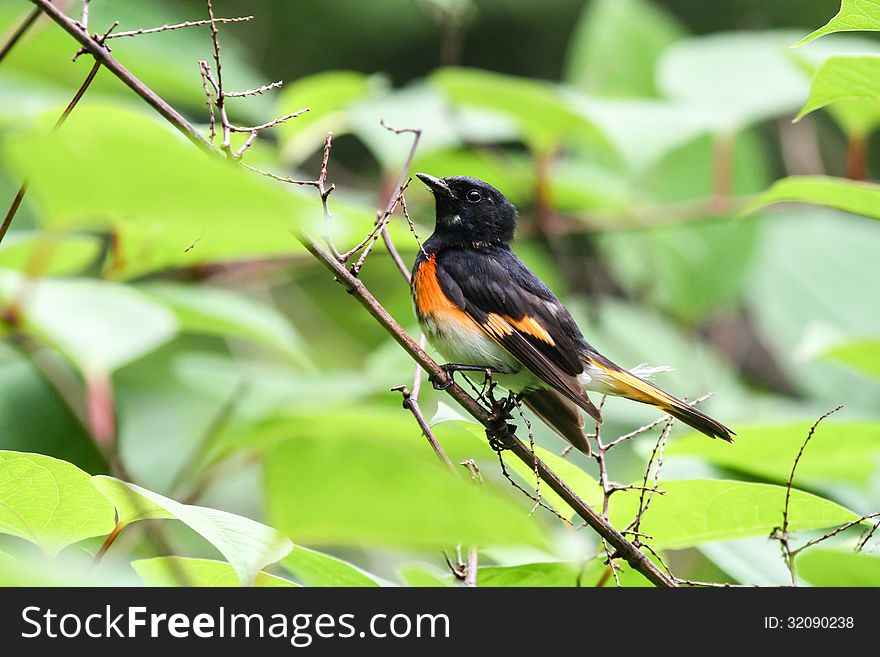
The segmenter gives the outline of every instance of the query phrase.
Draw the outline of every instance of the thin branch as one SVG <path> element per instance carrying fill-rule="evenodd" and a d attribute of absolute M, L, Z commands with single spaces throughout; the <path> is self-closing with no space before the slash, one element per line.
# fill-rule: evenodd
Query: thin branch
<path fill-rule="evenodd" d="M 40 7 L 35 7 L 26 17 L 23 21 L 10 36 L 0 49 L 0 63 L 4 59 L 25 34 L 33 25 L 39 17 L 41 13 Z"/>
<path fill-rule="evenodd" d="M 188 21 L 175 24 L 164 24 L 161 26 L 150 28 L 146 28 L 112 34 L 105 37 L 109 39 L 131 37 L 149 34 L 153 34 L 163 32 L 185 28 L 208 25 L 212 24 L 212 19 L 207 19 L 203 20 Z M 213 23 L 232 23 L 249 21 L 253 19 L 253 16 L 241 16 L 230 18 L 214 18 Z"/>
<path fill-rule="evenodd" d="M 452 462 L 443 449 L 423 415 L 421 411 L 417 397 L 414 397 L 406 386 L 402 385 L 391 388 L 392 391 L 400 392 L 403 398 L 403 407 L 411 412 L 422 431 L 438 458 L 442 462 L 453 472 L 457 472 Z"/>
<path fill-rule="evenodd" d="M 283 85 L 283 81 L 280 80 L 275 82 L 255 88 L 239 92 L 225 92 L 225 96 L 228 98 L 233 97 L 247 97 L 255 95 L 260 95 L 268 91 L 279 88 Z"/>
<path fill-rule="evenodd" d="M 786 482 L 786 492 L 783 511 L 783 523 L 781 528 L 776 528 L 771 535 L 771 539 L 779 540 L 785 562 L 790 574 L 792 587 L 798 585 L 794 564 L 794 560 L 796 552 L 791 548 L 789 528 L 789 516 L 791 493 L 795 474 L 801 458 L 820 423 L 828 417 L 842 409 L 842 404 L 819 417 L 811 427 L 794 460 L 790 474 Z"/>
<path fill-rule="evenodd" d="M 91 84 L 100 69 L 101 64 L 96 60 L 83 82 L 54 125 L 53 130 L 58 130 L 64 123 L 70 114 L 79 102 Z M 8 210 L 0 227 L 0 243 L 2 243 L 21 204 L 27 192 L 29 184 L 26 179 L 22 183 Z"/>
<path fill-rule="evenodd" d="M 873 513 L 864 515 L 857 519 L 844 524 L 840 526 L 820 537 L 811 540 L 791 551 L 792 559 L 803 550 L 813 546 L 831 538 L 848 529 L 869 520 L 880 517 L 880 512 Z M 874 525 L 872 532 L 876 529 L 877 525 Z M 858 544 L 857 549 L 858 552 Z"/>

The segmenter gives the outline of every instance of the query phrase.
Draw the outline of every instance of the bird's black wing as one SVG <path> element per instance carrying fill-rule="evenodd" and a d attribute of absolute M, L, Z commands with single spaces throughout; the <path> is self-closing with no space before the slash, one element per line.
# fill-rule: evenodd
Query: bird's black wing
<path fill-rule="evenodd" d="M 599 414 L 576 377 L 585 369 L 580 354 L 585 343 L 570 314 L 547 287 L 509 249 L 502 247 L 450 249 L 439 252 L 436 261 L 436 277 L 445 295 L 469 315 L 489 336 L 547 384 L 556 389 L 598 419 Z"/>

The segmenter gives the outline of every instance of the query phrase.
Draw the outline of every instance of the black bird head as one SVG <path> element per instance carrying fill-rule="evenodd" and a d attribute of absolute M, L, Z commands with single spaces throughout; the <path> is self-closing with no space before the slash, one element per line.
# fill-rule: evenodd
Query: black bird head
<path fill-rule="evenodd" d="M 517 216 L 516 208 L 497 189 L 485 182 L 471 177 L 461 176 L 438 178 L 422 173 L 415 175 L 430 188 L 435 198 L 436 210 L 436 220 L 435 235 L 441 236 L 446 243 L 465 244 L 485 243 L 490 244 L 506 244 L 512 240 L 515 232 Z"/>

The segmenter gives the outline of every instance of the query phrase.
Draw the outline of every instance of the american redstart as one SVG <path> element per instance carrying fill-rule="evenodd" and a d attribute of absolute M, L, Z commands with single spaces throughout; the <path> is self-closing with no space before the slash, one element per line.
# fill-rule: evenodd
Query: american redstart
<path fill-rule="evenodd" d="M 555 295 L 511 250 L 517 219 L 517 209 L 495 188 L 481 180 L 460 176 L 440 179 L 420 172 L 417 177 L 433 191 L 436 208 L 436 229 L 419 252 L 412 272 L 412 292 L 416 315 L 428 339 L 447 362 L 444 368 L 451 377 L 455 371 L 490 371 L 494 380 L 520 397 L 523 403 L 572 445 L 587 454 L 591 453 L 580 409 L 601 423 L 600 410 L 592 403 L 586 391 L 622 397 L 654 406 L 707 435 L 732 442 L 732 430 L 644 379 L 651 368 L 623 369 L 597 351 L 586 341 L 572 317 Z"/>

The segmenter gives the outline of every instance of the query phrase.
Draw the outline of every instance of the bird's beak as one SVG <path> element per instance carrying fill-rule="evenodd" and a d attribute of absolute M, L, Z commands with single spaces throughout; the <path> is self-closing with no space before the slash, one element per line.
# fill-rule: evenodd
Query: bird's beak
<path fill-rule="evenodd" d="M 417 173 L 416 176 L 418 178 L 429 187 L 436 197 L 442 197 L 455 198 L 448 184 L 442 179 L 423 173 Z"/>

